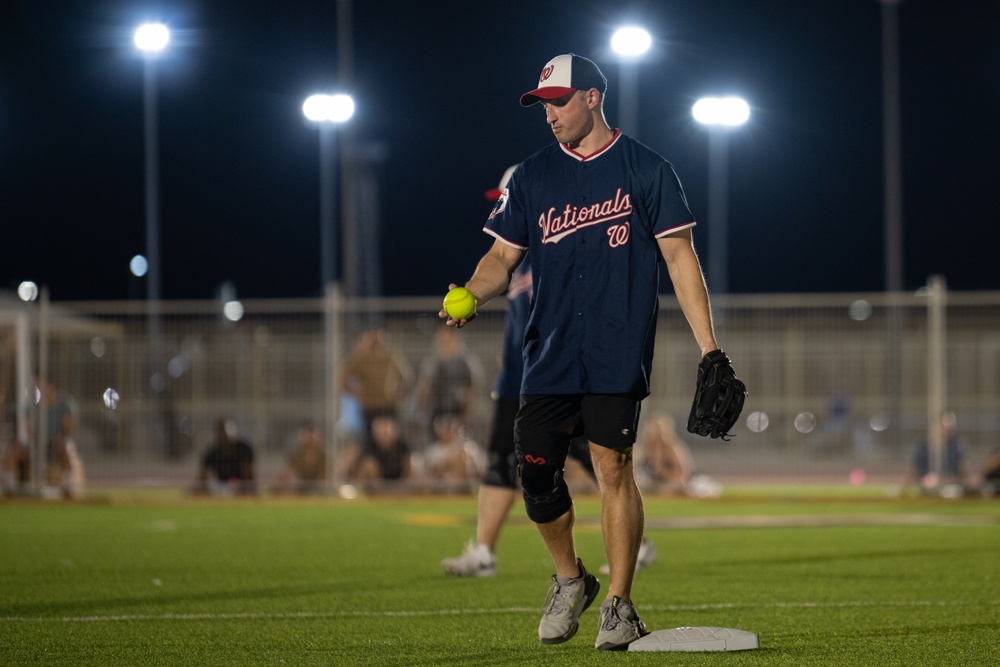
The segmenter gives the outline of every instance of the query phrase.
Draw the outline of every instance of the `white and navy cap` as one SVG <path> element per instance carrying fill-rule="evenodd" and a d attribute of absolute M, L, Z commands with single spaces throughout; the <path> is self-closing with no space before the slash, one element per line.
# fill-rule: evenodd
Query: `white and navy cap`
<path fill-rule="evenodd" d="M 594 88 L 603 94 L 607 88 L 607 80 L 596 64 L 592 60 L 570 53 L 557 56 L 546 64 L 539 77 L 538 87 L 522 95 L 520 99 L 521 106 L 528 107 L 542 100 L 553 100 L 578 90 L 587 90 Z"/>

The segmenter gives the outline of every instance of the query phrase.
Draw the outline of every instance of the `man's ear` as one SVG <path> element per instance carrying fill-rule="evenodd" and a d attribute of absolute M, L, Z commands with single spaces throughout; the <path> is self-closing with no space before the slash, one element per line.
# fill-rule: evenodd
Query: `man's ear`
<path fill-rule="evenodd" d="M 587 91 L 586 96 L 586 100 L 588 107 L 592 109 L 597 108 L 600 104 L 601 94 L 596 88 L 592 88 Z"/>

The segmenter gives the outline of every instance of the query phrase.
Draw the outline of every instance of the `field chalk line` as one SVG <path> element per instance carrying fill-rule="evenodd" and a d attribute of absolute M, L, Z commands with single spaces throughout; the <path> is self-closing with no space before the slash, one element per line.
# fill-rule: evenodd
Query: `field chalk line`
<path fill-rule="evenodd" d="M 357 618 L 426 618 L 447 616 L 538 613 L 538 607 L 508 607 L 504 608 L 458 609 L 403 611 L 281 612 L 161 614 L 138 614 L 95 616 L 16 617 L 0 617 L 0 623 L 8 624 L 23 623 L 82 623 L 155 621 L 270 620 Z M 812 609 L 867 608 L 887 607 L 892 608 L 936 608 L 982 606 L 1000 606 L 1000 600 L 978 602 L 917 600 L 909 601 L 778 602 L 762 603 L 713 603 L 682 605 L 643 605 L 643 611 L 672 612 L 723 610 L 735 609 Z"/>

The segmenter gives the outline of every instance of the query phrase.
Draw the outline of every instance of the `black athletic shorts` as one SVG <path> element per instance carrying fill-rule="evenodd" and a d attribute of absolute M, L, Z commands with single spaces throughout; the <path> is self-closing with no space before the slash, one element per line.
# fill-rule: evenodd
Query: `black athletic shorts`
<path fill-rule="evenodd" d="M 635 444 L 641 400 L 627 394 L 573 394 L 569 395 L 523 395 L 515 425 L 515 439 L 519 453 L 546 452 L 551 456 L 557 451 L 565 451 L 573 437 L 585 436 L 593 444 L 613 449 L 625 449 Z M 565 460 L 565 453 L 560 457 Z"/>

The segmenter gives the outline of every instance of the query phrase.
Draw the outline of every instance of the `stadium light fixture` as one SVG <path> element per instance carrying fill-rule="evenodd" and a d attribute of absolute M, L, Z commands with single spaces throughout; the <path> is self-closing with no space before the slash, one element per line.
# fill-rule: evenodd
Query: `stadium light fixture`
<path fill-rule="evenodd" d="M 642 55 L 648 51 L 652 44 L 652 38 L 649 32 L 643 28 L 636 26 L 626 26 L 615 31 L 611 39 L 611 46 L 613 51 L 620 56 L 625 57 L 637 57 Z"/>
<path fill-rule="evenodd" d="M 344 94 L 327 95 L 323 94 L 316 94 L 307 98 L 303 104 L 302 110 L 306 118 L 314 122 L 325 122 L 340 123 L 345 122 L 353 116 L 355 109 L 354 99 L 350 95 Z"/>
<path fill-rule="evenodd" d="M 747 102 L 740 97 L 707 97 L 699 99 L 692 108 L 692 113 L 696 121 L 702 124 L 712 126 L 724 126 L 733 127 L 741 125 L 747 122 L 750 116 L 750 108 Z"/>
<path fill-rule="evenodd" d="M 134 33 L 134 42 L 137 48 L 147 54 L 158 53 L 165 49 L 170 39 L 170 32 L 167 26 L 161 23 L 144 23 L 137 27 Z"/>

